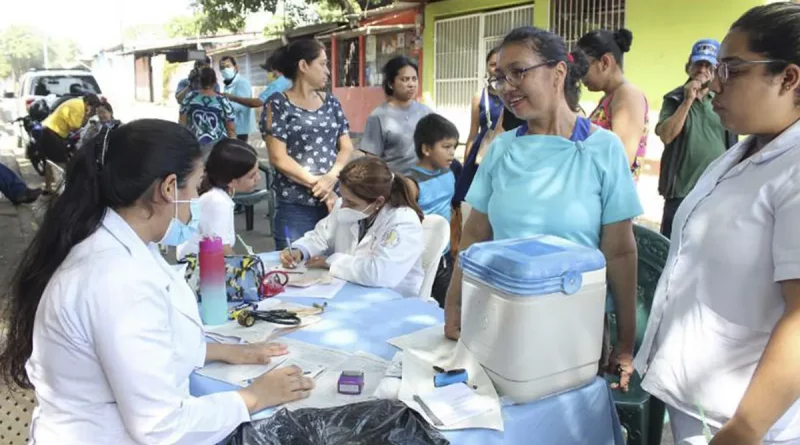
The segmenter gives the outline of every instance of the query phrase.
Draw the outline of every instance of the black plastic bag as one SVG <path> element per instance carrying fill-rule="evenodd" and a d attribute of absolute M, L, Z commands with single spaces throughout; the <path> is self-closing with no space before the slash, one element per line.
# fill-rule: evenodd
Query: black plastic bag
<path fill-rule="evenodd" d="M 270 418 L 242 425 L 226 440 L 226 445 L 422 445 L 448 445 L 450 442 L 415 412 L 402 403 L 385 400 L 378 400 L 326 409 L 302 409 L 294 411 L 283 409 Z"/>

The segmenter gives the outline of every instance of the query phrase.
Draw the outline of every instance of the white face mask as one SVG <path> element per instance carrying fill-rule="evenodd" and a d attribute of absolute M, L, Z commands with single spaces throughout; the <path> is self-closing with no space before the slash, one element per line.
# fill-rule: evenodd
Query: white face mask
<path fill-rule="evenodd" d="M 337 213 L 337 221 L 344 224 L 352 224 L 367 218 L 371 215 L 365 211 L 370 208 L 371 205 L 362 210 L 357 210 L 350 208 L 340 208 Z"/>

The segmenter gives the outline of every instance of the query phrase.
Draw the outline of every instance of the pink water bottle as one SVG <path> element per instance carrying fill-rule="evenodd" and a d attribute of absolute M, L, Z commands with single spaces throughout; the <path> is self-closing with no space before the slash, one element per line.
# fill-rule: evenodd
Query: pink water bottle
<path fill-rule="evenodd" d="M 200 293 L 202 302 L 201 309 L 202 320 L 205 325 L 218 325 L 226 323 L 228 314 L 226 286 L 225 281 L 226 272 L 223 245 L 220 237 L 207 237 L 200 240 L 199 247 Z"/>

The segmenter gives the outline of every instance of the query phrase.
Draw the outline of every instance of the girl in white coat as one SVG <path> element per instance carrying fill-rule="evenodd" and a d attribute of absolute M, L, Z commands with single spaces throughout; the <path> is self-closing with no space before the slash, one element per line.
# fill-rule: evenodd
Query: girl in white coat
<path fill-rule="evenodd" d="M 235 255 L 233 248 L 236 242 L 234 219 L 235 204 L 233 198 L 236 193 L 247 193 L 252 191 L 260 179 L 258 159 L 255 150 L 247 143 L 236 139 L 226 138 L 215 144 L 206 161 L 205 174 L 200 190 L 201 195 L 198 200 L 202 216 L 198 226 L 199 230 L 188 241 L 177 248 L 177 255 L 180 260 L 190 254 L 198 254 L 200 241 L 203 237 L 214 236 L 221 238 L 225 255 Z"/>
<path fill-rule="evenodd" d="M 9 334 L 0 357 L 0 370 L 8 383 L 35 389 L 38 403 L 31 424 L 32 444 L 214 444 L 223 439 L 254 412 L 270 406 L 307 396 L 314 383 L 297 368 L 266 374 L 245 389 L 195 398 L 189 394 L 189 374 L 206 362 L 263 363 L 286 349 L 273 345 L 206 345 L 194 295 L 183 278 L 164 261 L 154 243 L 159 242 L 174 246 L 184 241 L 198 220 L 196 200 L 202 174 L 200 145 L 188 130 L 176 124 L 157 120 L 139 120 L 101 134 L 86 144 L 71 162 L 63 194 L 53 203 L 15 273 L 10 294 Z"/>
<path fill-rule="evenodd" d="M 423 279 L 421 257 L 424 246 L 422 225 L 423 214 L 413 197 L 407 181 L 400 173 L 392 173 L 385 162 L 378 158 L 368 156 L 350 162 L 339 175 L 341 198 L 335 205 L 330 215 L 319 222 L 313 230 L 294 243 L 292 250 L 286 249 L 281 254 L 281 259 L 285 267 L 292 267 L 304 260 L 308 267 L 329 268 L 334 277 L 365 286 L 391 288 L 405 297 L 418 297 Z"/>

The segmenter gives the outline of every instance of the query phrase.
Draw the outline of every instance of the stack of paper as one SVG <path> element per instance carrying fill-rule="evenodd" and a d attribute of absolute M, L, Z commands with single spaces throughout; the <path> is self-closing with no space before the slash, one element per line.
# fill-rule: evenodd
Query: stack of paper
<path fill-rule="evenodd" d="M 427 393 L 414 397 L 437 426 L 454 425 L 491 410 L 491 403 L 487 403 L 484 397 L 479 395 L 471 388 L 465 384 L 461 383 L 437 388 Z"/>
<path fill-rule="evenodd" d="M 472 428 L 483 428 L 504 431 L 504 425 L 499 397 L 487 373 L 462 343 L 450 341 L 444 337 L 443 325 L 424 329 L 415 333 L 389 340 L 390 344 L 403 348 L 402 378 L 398 398 L 416 411 L 430 423 L 442 430 L 452 430 Z M 464 392 L 452 394 L 445 392 L 443 396 L 464 396 L 453 400 L 463 402 L 464 406 L 460 406 L 455 412 L 442 414 L 444 418 L 435 419 L 438 415 L 431 416 L 430 411 L 423 407 L 421 396 L 434 394 L 433 401 L 437 401 L 433 378 L 435 373 L 433 365 L 446 369 L 466 369 L 469 376 L 469 384 L 478 387 L 469 398 Z M 488 409 L 479 411 L 472 409 L 477 400 Z"/>
<path fill-rule="evenodd" d="M 358 352 L 348 356 L 345 360 L 327 368 L 316 380 L 316 386 L 309 398 L 284 405 L 291 410 L 306 408 L 328 408 L 366 401 L 375 398 L 374 394 L 380 383 L 389 365 L 389 362 L 373 355 L 362 352 Z M 338 379 L 344 370 L 351 371 L 364 371 L 364 387 L 360 395 L 338 394 Z"/>

